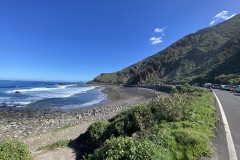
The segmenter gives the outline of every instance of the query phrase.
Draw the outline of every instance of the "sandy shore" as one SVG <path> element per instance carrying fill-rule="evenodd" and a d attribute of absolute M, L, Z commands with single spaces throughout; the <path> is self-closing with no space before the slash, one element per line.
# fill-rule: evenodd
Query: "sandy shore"
<path fill-rule="evenodd" d="M 7 139 L 20 139 L 22 140 L 41 133 L 45 133 L 54 130 L 54 129 L 63 127 L 67 125 L 73 125 L 89 123 L 102 119 L 107 119 L 111 118 L 118 113 L 137 104 L 145 103 L 146 102 L 157 96 L 158 92 L 148 89 L 133 87 L 125 87 L 110 85 L 104 85 L 105 89 L 102 91 L 107 94 L 108 99 L 112 101 L 108 104 L 102 105 L 80 110 L 75 110 L 67 112 L 63 112 L 57 111 L 52 113 L 28 110 L 26 111 L 4 111 L 0 112 L 0 140 Z M 33 145 L 36 142 L 32 141 Z M 32 147 L 35 149 L 37 147 Z"/>

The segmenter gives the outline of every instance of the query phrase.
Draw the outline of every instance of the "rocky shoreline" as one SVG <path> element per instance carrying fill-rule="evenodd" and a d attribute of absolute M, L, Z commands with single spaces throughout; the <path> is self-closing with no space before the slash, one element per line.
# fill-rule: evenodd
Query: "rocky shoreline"
<path fill-rule="evenodd" d="M 160 93 L 149 89 L 139 88 L 134 88 L 115 86 L 105 86 L 105 90 L 104 92 L 108 94 L 112 101 L 111 103 L 99 106 L 78 110 L 69 111 L 67 112 L 55 111 L 52 113 L 48 112 L 44 112 L 32 110 L 18 111 L 0 111 L 0 141 L 4 139 L 23 139 L 29 136 L 34 135 L 40 134 L 46 132 L 69 125 L 74 125 L 83 123 L 88 122 L 93 122 L 102 119 L 107 119 L 111 118 L 118 113 L 129 108 L 138 104 L 145 103 L 150 101 Z"/>

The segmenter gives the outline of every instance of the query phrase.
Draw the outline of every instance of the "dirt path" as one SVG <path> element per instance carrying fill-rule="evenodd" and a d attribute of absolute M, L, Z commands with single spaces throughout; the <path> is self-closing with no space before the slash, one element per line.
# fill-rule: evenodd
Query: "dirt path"
<path fill-rule="evenodd" d="M 49 150 L 35 151 L 40 147 L 49 144 L 51 144 L 59 140 L 66 139 L 71 139 L 73 140 L 77 138 L 78 136 L 86 131 L 91 122 L 89 122 L 87 123 L 81 124 L 68 128 L 53 132 L 49 132 L 44 134 L 39 135 L 30 137 L 31 138 L 24 139 L 23 142 L 27 144 L 33 152 L 32 155 L 34 159 L 39 160 L 74 160 L 76 159 L 76 155 L 74 149 L 66 147 L 64 148 L 58 148 L 53 150 Z"/>
<path fill-rule="evenodd" d="M 75 160 L 76 158 L 75 152 L 70 148 L 57 148 L 59 149 L 49 150 L 44 150 L 36 152 L 35 151 L 32 155 L 35 160 Z"/>
<path fill-rule="evenodd" d="M 72 139 L 72 140 L 77 138 L 78 136 L 86 131 L 88 127 L 91 123 L 90 122 L 88 123 L 81 124 L 68 128 L 62 129 L 58 131 L 50 131 L 46 133 L 34 136 L 32 136 L 28 138 L 21 140 L 29 146 L 32 151 L 36 151 L 39 147 L 44 146 L 48 144 L 51 144 L 59 140 L 61 140 L 68 139 L 68 140 Z"/>

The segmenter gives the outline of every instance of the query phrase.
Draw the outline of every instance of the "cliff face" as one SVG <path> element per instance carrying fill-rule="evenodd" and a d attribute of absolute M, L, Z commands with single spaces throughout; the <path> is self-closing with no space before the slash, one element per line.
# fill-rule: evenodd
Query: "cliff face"
<path fill-rule="evenodd" d="M 184 37 L 160 52 L 126 68 L 120 71 L 112 73 L 103 73 L 88 83 L 95 83 L 99 82 L 104 83 L 132 84 L 153 83 L 175 83 L 194 82 L 215 81 L 217 77 L 223 74 L 227 75 L 232 74 L 236 75 L 240 77 L 240 14 L 224 22 L 208 28 L 203 29 L 193 34 L 188 35 Z"/>

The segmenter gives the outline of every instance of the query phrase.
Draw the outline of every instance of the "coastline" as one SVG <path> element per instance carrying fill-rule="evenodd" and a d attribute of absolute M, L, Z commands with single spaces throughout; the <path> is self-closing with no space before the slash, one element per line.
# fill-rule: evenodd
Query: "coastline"
<path fill-rule="evenodd" d="M 0 141 L 4 139 L 17 139 L 25 141 L 26 137 L 30 137 L 37 134 L 46 133 L 55 129 L 63 127 L 67 125 L 73 126 L 79 124 L 91 123 L 103 119 L 107 119 L 111 118 L 120 112 L 135 105 L 147 102 L 158 95 L 160 93 L 153 90 L 143 88 L 133 87 L 125 87 L 114 85 L 98 85 L 106 88 L 102 92 L 108 95 L 108 99 L 111 101 L 110 103 L 83 109 L 79 110 L 74 110 L 66 112 L 62 112 L 58 111 L 51 113 L 42 113 L 38 111 L 30 111 L 32 110 L 24 111 L 4 111 L 0 112 Z"/>

